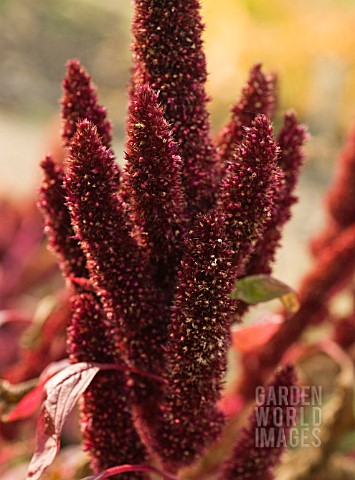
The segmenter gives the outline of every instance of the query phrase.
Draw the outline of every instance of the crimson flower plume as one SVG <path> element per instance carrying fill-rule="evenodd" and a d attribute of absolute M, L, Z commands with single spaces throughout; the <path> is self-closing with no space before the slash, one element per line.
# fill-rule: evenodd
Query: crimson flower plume
<path fill-rule="evenodd" d="M 274 205 L 263 235 L 259 237 L 252 254 L 245 268 L 245 275 L 264 274 L 270 274 L 272 271 L 272 264 L 274 260 L 276 251 L 280 244 L 282 233 L 282 228 L 289 219 L 291 215 L 291 207 L 297 200 L 294 193 L 303 159 L 303 155 L 302 148 L 307 137 L 306 131 L 303 125 L 298 124 L 297 119 L 293 111 L 285 113 L 283 126 L 278 134 L 277 141 L 279 148 L 279 153 L 278 164 L 282 173 L 282 177 L 276 188 Z"/>
<path fill-rule="evenodd" d="M 74 277 L 83 278 L 88 278 L 89 274 L 86 268 L 86 258 L 72 228 L 70 216 L 66 204 L 66 193 L 63 183 L 65 172 L 65 167 L 56 164 L 51 157 L 47 156 L 42 163 L 45 176 L 40 192 L 39 206 L 45 219 L 45 230 L 48 236 L 50 249 L 58 256 L 61 269 L 67 281 L 71 281 Z M 103 142 L 107 147 L 111 142 L 111 123 L 106 117 L 106 110 L 99 105 L 95 88 L 92 84 L 91 78 L 79 61 L 71 60 L 67 65 L 67 73 L 63 83 L 63 94 L 61 102 L 62 108 L 62 135 L 67 147 L 75 132 L 78 120 L 85 118 L 93 120 L 97 127 Z M 115 177 L 118 186 L 120 173 L 116 166 Z"/>
<path fill-rule="evenodd" d="M 67 192 L 63 183 L 65 175 L 65 167 L 56 165 L 49 156 L 41 163 L 45 173 L 45 177 L 40 194 L 40 207 L 44 216 L 51 249 L 57 254 L 62 271 L 72 290 L 72 311 L 68 326 L 68 351 L 72 363 L 83 361 L 94 361 L 106 363 L 123 362 L 118 353 L 114 350 L 107 320 L 99 297 L 93 293 L 89 295 L 81 294 L 87 289 L 91 289 L 86 258 L 80 242 L 73 229 L 69 212 L 66 202 Z M 93 471 L 97 473 L 106 468 L 115 466 L 117 461 L 124 463 L 140 461 L 146 457 L 145 449 L 135 429 L 131 410 L 127 407 L 130 391 L 127 387 L 127 375 L 108 371 L 100 372 L 83 396 L 81 407 L 81 421 L 84 449 L 88 451 Z M 89 76 L 78 61 L 68 62 L 67 75 L 63 83 L 64 93 L 62 101 L 63 135 L 67 144 L 72 140 L 78 119 L 86 116 L 97 121 L 103 139 L 108 145 L 111 141 L 111 124 L 106 118 L 106 110 L 98 104 L 96 93 Z M 112 181 L 118 189 L 119 169 L 115 167 Z M 127 473 L 127 479 L 132 477 Z M 138 478 L 146 478 L 142 475 Z"/>
<path fill-rule="evenodd" d="M 67 63 L 67 74 L 63 82 L 63 86 L 64 94 L 61 101 L 62 109 L 62 136 L 67 147 L 76 130 L 76 125 L 79 120 L 87 119 L 91 121 L 95 124 L 104 145 L 108 147 L 111 145 L 112 137 L 112 128 L 111 123 L 107 118 L 106 109 L 98 103 L 96 90 L 92 83 L 91 78 L 79 61 L 73 59 Z"/>
<path fill-rule="evenodd" d="M 91 122 L 85 120 L 78 124 L 77 131 L 71 143 L 68 171 L 65 182 L 68 198 L 68 203 L 73 225 L 86 256 L 92 284 L 101 300 L 115 336 L 115 345 L 129 364 L 147 373 L 157 374 L 161 368 L 162 356 L 162 344 L 165 340 L 166 333 L 165 318 L 163 319 L 161 302 L 152 288 L 146 252 L 139 246 L 131 234 L 131 230 L 124 205 L 117 192 L 115 179 L 116 165 L 112 153 L 102 145 L 96 129 Z M 153 387 L 147 383 L 145 395 L 149 396 Z"/>
<path fill-rule="evenodd" d="M 230 325 L 236 305 L 229 297 L 239 273 L 242 259 L 248 253 L 253 241 L 261 232 L 272 205 L 272 193 L 278 178 L 276 163 L 276 146 L 272 139 L 272 127 L 265 116 L 259 116 L 250 128 L 246 130 L 245 139 L 239 153 L 231 165 L 221 188 L 217 207 L 207 215 L 198 216 L 193 227 L 187 235 L 174 299 L 166 353 L 166 376 L 168 386 L 161 409 L 162 419 L 158 425 L 153 447 L 160 455 L 166 466 L 173 470 L 190 463 L 219 437 L 224 421 L 222 413 L 218 410 L 217 403 L 220 398 L 223 380 L 226 368 L 227 351 L 230 344 Z M 200 423 L 194 422 L 197 417 Z"/>
<path fill-rule="evenodd" d="M 187 225 L 187 215 L 186 206 L 182 191 L 181 178 L 182 163 L 178 153 L 178 147 L 173 140 L 156 94 L 148 85 L 137 87 L 130 106 L 129 116 L 126 173 L 125 180 L 130 209 L 134 224 L 138 226 L 144 234 L 148 252 L 154 270 L 154 274 L 160 287 L 167 283 L 171 287 L 181 255 L 183 240 Z"/>
<path fill-rule="evenodd" d="M 230 121 L 222 130 L 217 140 L 219 158 L 223 168 L 226 168 L 228 162 L 232 160 L 236 149 L 244 135 L 244 128 L 250 126 L 252 122 L 259 113 L 271 117 L 274 112 L 276 104 L 276 78 L 272 75 L 265 75 L 261 69 L 262 65 L 258 63 L 251 68 L 248 79 L 242 90 L 241 97 L 237 104 L 232 108 Z"/>
<path fill-rule="evenodd" d="M 297 197 L 294 196 L 294 191 L 297 185 L 299 175 L 304 159 L 304 153 L 302 149 L 305 142 L 308 138 L 308 134 L 304 125 L 298 123 L 295 111 L 291 110 L 284 115 L 283 124 L 277 136 L 277 142 L 280 148 L 279 165 L 283 172 L 285 180 L 283 201 L 286 208 L 297 202 Z"/>
<path fill-rule="evenodd" d="M 40 202 L 51 247 L 58 256 L 62 271 L 72 292 L 72 312 L 68 328 L 68 351 L 72 362 L 114 363 L 125 369 L 123 373 L 104 371 L 99 373 L 82 397 L 81 418 L 84 447 L 88 452 L 94 474 L 106 475 L 136 466 L 147 461 L 148 454 L 163 465 L 169 477 L 199 458 L 219 439 L 226 420 L 219 408 L 231 339 L 230 328 L 238 313 L 239 304 L 230 295 L 238 279 L 253 269 L 253 262 L 267 272 L 280 236 L 279 230 L 289 216 L 289 208 L 294 201 L 293 190 L 302 158 L 301 147 L 306 135 L 293 114 L 287 114 L 278 139 L 280 151 L 273 137 L 273 130 L 269 119 L 275 108 L 275 77 L 263 74 L 260 63 L 254 66 L 229 122 L 219 137 L 219 151 L 211 140 L 206 89 L 207 71 L 202 39 L 203 27 L 199 0 L 135 0 L 133 27 L 133 63 L 126 148 L 126 167 L 122 177 L 111 150 L 112 128 L 88 74 L 78 61 L 68 62 L 62 101 L 63 137 L 69 156 L 63 167 L 56 166 L 49 156 L 44 161 L 45 180 L 41 189 Z M 272 458 L 261 457 L 266 479 L 280 452 L 272 452 Z M 286 369 L 276 377 L 275 385 L 293 383 L 292 371 Z M 226 480 L 232 478 L 234 456 L 225 467 Z M 247 461 L 240 445 L 241 461 Z M 143 473 L 133 478 L 144 479 Z"/>
<path fill-rule="evenodd" d="M 132 392 L 128 385 L 128 375 L 123 371 L 104 371 L 98 373 L 83 395 L 80 409 L 83 440 L 83 449 L 88 452 L 92 470 L 96 473 L 119 464 L 140 463 L 147 457 L 146 449 L 134 427 L 134 422 L 129 405 L 132 400 Z M 92 294 L 79 294 L 72 297 L 72 312 L 70 324 L 68 328 L 68 351 L 72 363 L 81 362 L 114 363 L 123 364 L 115 347 L 113 338 L 105 320 L 105 314 L 97 298 Z M 119 477 L 127 480 L 132 479 L 130 473 Z M 141 480 L 147 475 L 137 473 L 135 478 Z"/>
<path fill-rule="evenodd" d="M 335 181 L 327 196 L 327 201 L 329 212 L 339 226 L 343 229 L 347 228 L 355 223 L 355 204 L 354 200 L 355 196 L 355 127 L 353 127 L 348 136 L 347 142 L 344 149 L 341 153 L 339 159 L 339 166 L 336 175 Z"/>
<path fill-rule="evenodd" d="M 272 135 L 272 127 L 266 115 L 258 115 L 249 127 L 245 128 L 243 141 L 237 150 L 233 161 L 229 163 L 224 179 L 221 185 L 217 203 L 217 210 L 226 214 L 226 232 L 238 257 L 239 275 L 241 274 L 243 264 L 252 252 L 255 241 L 261 238 L 271 214 L 275 199 L 275 193 L 280 183 L 281 175 L 277 165 L 277 158 L 278 150 Z"/>
<path fill-rule="evenodd" d="M 355 125 L 349 132 L 346 144 L 339 156 L 338 166 L 335 175 L 335 180 L 326 197 L 326 201 L 328 212 L 328 222 L 323 232 L 313 239 L 311 246 L 313 251 L 317 256 L 321 250 L 331 244 L 341 232 L 341 231 L 351 227 L 355 222 L 355 208 L 354 204 L 355 192 Z"/>
<path fill-rule="evenodd" d="M 200 15 L 200 5 L 198 0 L 168 0 L 163 3 L 159 0 L 136 0 L 132 31 L 134 39 L 132 48 L 134 65 L 133 84 L 133 92 L 137 84 L 149 84 L 156 92 L 160 92 L 159 99 L 163 107 L 166 121 L 171 125 L 173 138 L 178 144 L 183 163 L 182 180 L 189 208 L 194 212 L 207 209 L 213 203 L 216 186 L 216 152 L 209 133 L 209 115 L 206 107 L 208 100 L 205 89 L 207 76 L 206 63 L 202 39 L 203 26 Z"/>
<path fill-rule="evenodd" d="M 70 282 L 72 278 L 81 277 L 88 278 L 88 272 L 86 268 L 86 259 L 72 229 L 70 216 L 65 201 L 66 193 L 63 185 L 64 173 L 62 165 L 57 165 L 49 155 L 41 163 L 44 173 L 44 179 L 40 191 L 39 207 L 45 220 L 45 232 L 48 236 L 50 249 L 56 254 L 59 260 L 60 267 L 66 280 Z"/>

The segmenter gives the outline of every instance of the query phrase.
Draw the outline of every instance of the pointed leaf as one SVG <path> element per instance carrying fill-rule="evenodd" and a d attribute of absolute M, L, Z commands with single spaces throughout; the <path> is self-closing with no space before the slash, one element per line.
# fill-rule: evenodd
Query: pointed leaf
<path fill-rule="evenodd" d="M 234 326 L 232 330 L 232 343 L 234 348 L 239 352 L 245 353 L 253 350 L 267 343 L 270 338 L 274 335 L 279 328 L 283 320 L 282 315 L 272 315 L 268 320 L 257 324 L 242 326 Z"/>
<path fill-rule="evenodd" d="M 37 429 L 37 440 L 36 449 L 29 466 L 27 476 L 27 480 L 35 480 L 39 479 L 43 472 L 53 461 L 59 449 L 59 439 L 65 422 L 81 395 L 89 385 L 96 374 L 102 369 L 114 369 L 118 367 L 114 365 L 104 365 L 82 362 L 69 366 L 55 375 L 46 382 L 45 389 L 47 397 L 44 403 Z"/>
<path fill-rule="evenodd" d="M 293 312 L 297 311 L 299 304 L 297 296 L 294 290 L 284 283 L 270 276 L 262 274 L 258 274 L 245 277 L 237 281 L 235 288 L 231 295 L 232 299 L 238 299 L 250 304 L 265 302 L 276 298 L 280 298 L 286 309 Z"/>
<path fill-rule="evenodd" d="M 53 461 L 59 450 L 60 445 L 59 442 L 59 437 L 55 432 L 52 419 L 50 417 L 45 407 L 43 407 L 37 426 L 36 443 L 36 449 L 29 466 L 27 473 L 26 479 L 39 479 L 44 471 Z"/>
<path fill-rule="evenodd" d="M 18 393 L 19 391 L 18 399 L 10 404 L 16 404 L 9 413 L 1 416 L 1 421 L 6 422 L 10 422 L 27 418 L 33 414 L 40 406 L 42 402 L 44 389 L 46 383 L 51 377 L 70 364 L 68 358 L 60 361 L 51 363 L 44 369 L 39 378 L 37 385 L 33 384 L 35 386 L 30 387 L 30 392 L 26 386 L 29 382 L 25 382 L 22 384 L 12 386 Z M 25 393 L 21 396 L 21 390 Z M 7 405 L 11 408 L 13 405 Z M 35 382 L 34 380 L 30 382 Z"/>
<path fill-rule="evenodd" d="M 24 419 L 29 417 L 38 409 L 41 404 L 43 397 L 43 391 L 44 385 L 41 383 L 23 397 L 15 407 L 15 408 L 11 410 L 9 414 L 0 419 L 3 421 L 8 422 Z"/>

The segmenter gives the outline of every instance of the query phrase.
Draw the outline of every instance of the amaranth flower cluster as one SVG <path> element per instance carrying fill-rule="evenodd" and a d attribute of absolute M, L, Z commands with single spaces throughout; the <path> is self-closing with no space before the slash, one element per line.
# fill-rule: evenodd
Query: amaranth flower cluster
<path fill-rule="evenodd" d="M 68 152 L 64 166 L 56 165 L 49 156 L 42 163 L 45 173 L 40 202 L 51 247 L 58 256 L 62 271 L 72 292 L 72 315 L 68 330 L 68 350 L 72 361 L 112 362 L 128 367 L 125 373 L 101 372 L 84 396 L 81 409 L 84 446 L 89 453 L 94 473 L 118 464 L 144 462 L 151 457 L 160 462 L 168 472 L 174 473 L 200 457 L 220 438 L 226 418 L 218 406 L 222 394 L 232 322 L 240 319 L 241 306 L 229 297 L 237 280 L 252 271 L 268 272 L 280 237 L 280 228 L 288 218 L 294 187 L 302 157 L 301 150 L 306 134 L 292 113 L 287 113 L 280 135 L 275 140 L 270 118 L 276 103 L 274 77 L 264 75 L 259 64 L 254 66 L 228 123 L 215 142 L 211 137 L 205 87 L 206 64 L 201 37 L 203 29 L 197 0 L 181 1 L 136 0 L 133 30 L 134 60 L 127 127 L 126 167 L 121 173 L 111 149 L 111 125 L 84 68 L 76 61 L 69 62 L 62 101 L 63 137 Z M 133 478 L 146 478 L 146 473 L 136 473 Z"/>

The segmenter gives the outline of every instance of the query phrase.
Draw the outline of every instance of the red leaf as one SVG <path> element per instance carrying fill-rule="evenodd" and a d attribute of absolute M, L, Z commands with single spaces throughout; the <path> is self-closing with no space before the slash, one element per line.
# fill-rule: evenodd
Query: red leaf
<path fill-rule="evenodd" d="M 283 320 L 283 317 L 279 315 L 274 315 L 266 321 L 256 324 L 245 326 L 234 326 L 232 332 L 232 343 L 234 348 L 240 352 L 248 352 L 267 343 L 270 338 L 275 334 Z"/>
<path fill-rule="evenodd" d="M 40 382 L 36 387 L 23 397 L 11 412 L 6 416 L 2 420 L 6 422 L 10 422 L 27 418 L 33 414 L 37 410 L 40 405 L 42 401 L 44 384 Z"/>
<path fill-rule="evenodd" d="M 64 368 L 69 365 L 69 359 L 51 363 L 44 369 L 39 378 L 39 382 L 37 386 L 23 397 L 11 411 L 8 415 L 4 416 L 1 420 L 5 422 L 10 422 L 27 418 L 33 414 L 41 405 L 43 398 L 43 393 L 46 382 L 54 375 Z"/>
<path fill-rule="evenodd" d="M 59 449 L 60 443 L 60 436 L 65 422 L 81 395 L 89 385 L 94 377 L 100 370 L 109 369 L 117 369 L 116 365 L 88 363 L 84 362 L 68 366 L 48 380 L 45 385 L 45 392 L 48 396 L 45 400 L 37 428 L 37 438 L 36 449 L 29 466 L 26 479 L 36 480 L 40 478 L 45 469 L 52 463 Z"/>

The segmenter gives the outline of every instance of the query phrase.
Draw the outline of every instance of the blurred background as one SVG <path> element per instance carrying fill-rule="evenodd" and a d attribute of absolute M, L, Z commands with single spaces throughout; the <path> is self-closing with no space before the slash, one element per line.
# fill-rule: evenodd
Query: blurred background
<path fill-rule="evenodd" d="M 294 216 L 285 233 L 285 247 L 278 257 L 277 275 L 294 285 L 305 270 L 308 259 L 306 241 L 322 224 L 322 196 L 330 181 L 336 156 L 355 114 L 355 0 L 347 0 L 220 0 L 201 0 L 206 25 L 205 42 L 209 73 L 208 91 L 213 99 L 210 108 L 214 132 L 227 121 L 229 108 L 238 98 L 251 66 L 258 61 L 263 62 L 265 70 L 277 72 L 279 79 L 280 96 L 279 115 L 292 106 L 296 110 L 301 120 L 308 125 L 312 137 L 307 146 L 307 160 L 300 183 L 300 203 L 294 210 Z M 107 107 L 115 129 L 115 149 L 118 159 L 123 158 L 124 123 L 127 101 L 125 89 L 128 81 L 130 61 L 130 24 L 133 4 L 127 0 L 55 0 L 0 0 L 0 194 L 17 198 L 34 197 L 40 180 L 39 160 L 59 141 L 59 101 L 66 60 L 78 57 L 91 74 L 99 90 L 99 100 Z"/>

